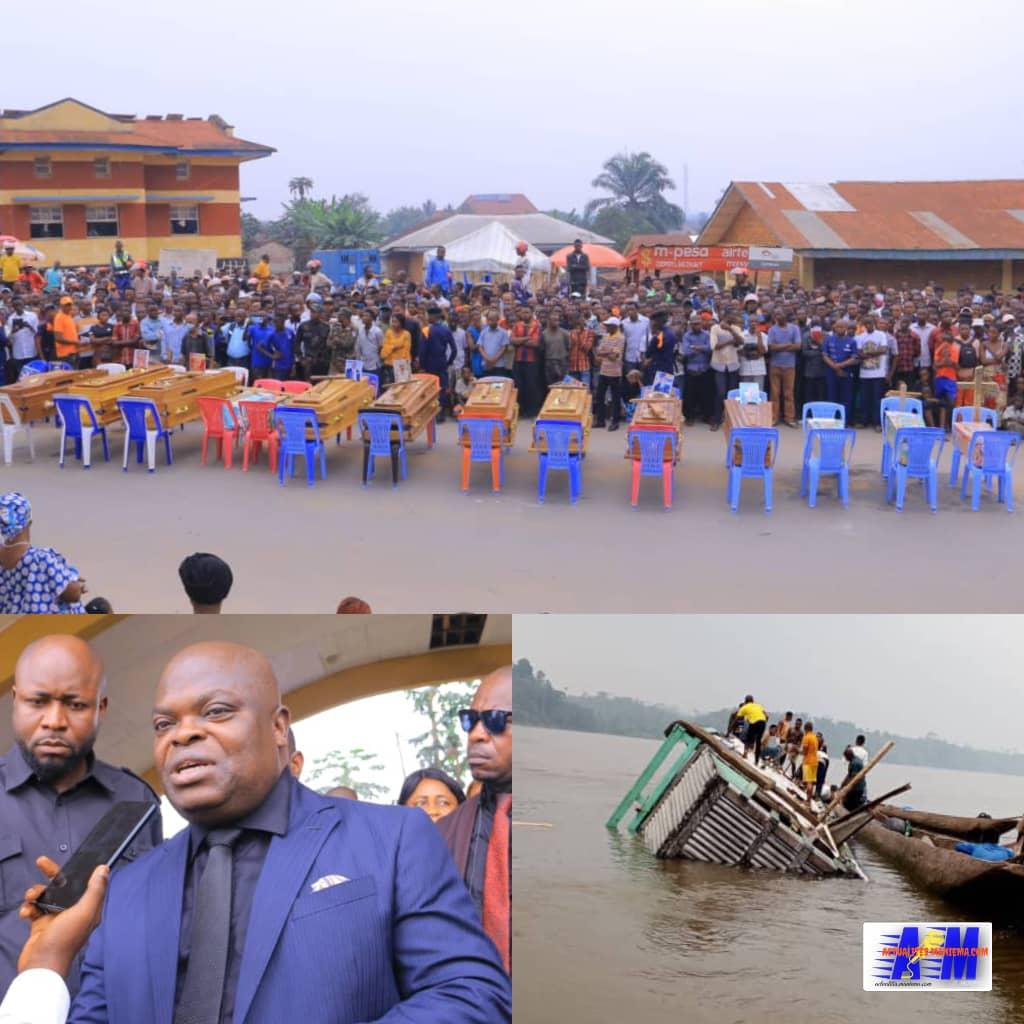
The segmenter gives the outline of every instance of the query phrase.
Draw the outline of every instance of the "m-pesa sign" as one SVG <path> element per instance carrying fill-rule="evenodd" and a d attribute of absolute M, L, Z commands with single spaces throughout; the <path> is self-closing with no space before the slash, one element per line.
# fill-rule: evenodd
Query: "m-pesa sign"
<path fill-rule="evenodd" d="M 778 248 L 759 246 L 692 246 L 641 246 L 632 257 L 632 262 L 641 271 L 659 270 L 681 273 L 719 270 L 728 271 L 740 268 L 761 269 L 774 269 L 792 266 L 793 250 L 788 248 Z"/>

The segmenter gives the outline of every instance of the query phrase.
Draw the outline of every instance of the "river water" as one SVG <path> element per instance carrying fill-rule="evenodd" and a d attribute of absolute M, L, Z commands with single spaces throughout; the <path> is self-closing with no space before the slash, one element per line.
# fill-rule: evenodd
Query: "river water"
<path fill-rule="evenodd" d="M 516 821 L 551 823 L 551 828 L 516 825 L 513 842 L 513 922 L 515 1019 L 520 1024 L 744 1024 L 768 1020 L 849 1024 L 985 1021 L 994 1024 L 1024 1021 L 1024 936 L 998 929 L 993 942 L 994 991 L 941 993 L 863 992 L 861 924 L 866 921 L 960 921 L 966 913 L 920 891 L 861 843 L 854 846 L 870 882 L 842 879 L 815 880 L 680 861 L 657 861 L 632 837 L 608 832 L 603 824 L 659 745 L 659 741 L 516 727 Z M 877 795 L 910 780 L 914 789 L 898 798 L 900 804 L 956 814 L 1016 815 L 1024 808 L 1024 778 L 887 764 L 882 762 L 869 775 L 869 790 Z M 828 780 L 835 783 L 842 774 L 838 764 Z"/>

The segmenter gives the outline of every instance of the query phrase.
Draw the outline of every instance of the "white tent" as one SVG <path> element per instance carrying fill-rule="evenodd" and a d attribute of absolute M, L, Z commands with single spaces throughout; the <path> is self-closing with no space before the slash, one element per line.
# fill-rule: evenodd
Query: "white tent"
<path fill-rule="evenodd" d="M 468 234 L 458 238 L 446 246 L 446 257 L 453 273 L 478 273 L 511 274 L 520 258 L 515 246 L 521 241 L 500 221 L 494 220 Z M 551 260 L 531 244 L 527 251 L 531 273 L 548 274 Z M 436 255 L 436 248 L 424 253 L 424 266 Z"/>

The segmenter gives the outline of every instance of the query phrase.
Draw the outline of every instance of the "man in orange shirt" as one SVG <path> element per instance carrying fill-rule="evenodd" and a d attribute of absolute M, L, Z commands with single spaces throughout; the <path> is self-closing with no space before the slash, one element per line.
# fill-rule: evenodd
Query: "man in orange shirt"
<path fill-rule="evenodd" d="M 818 763 L 818 754 L 819 746 L 812 722 L 808 721 L 804 726 L 804 733 L 801 745 L 802 761 L 802 777 L 809 802 L 813 796 L 817 785 Z"/>
<path fill-rule="evenodd" d="M 79 345 L 79 337 L 77 325 L 73 316 L 73 302 L 69 296 L 64 296 L 60 299 L 59 310 L 54 319 L 53 327 L 57 358 L 70 362 L 72 366 L 77 368 Z"/>
<path fill-rule="evenodd" d="M 945 430 L 948 411 L 952 409 L 957 399 L 957 373 L 959 364 L 960 348 L 950 330 L 944 327 L 932 333 L 939 336 L 933 354 L 934 380 L 933 388 L 935 397 L 939 402 L 939 426 Z"/>

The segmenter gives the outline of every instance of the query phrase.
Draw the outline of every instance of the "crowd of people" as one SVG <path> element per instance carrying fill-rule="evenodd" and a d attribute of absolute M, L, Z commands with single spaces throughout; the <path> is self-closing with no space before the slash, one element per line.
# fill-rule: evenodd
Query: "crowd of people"
<path fill-rule="evenodd" d="M 210 1022 L 285 1020 L 294 1014 L 309 1022 L 401 1019 L 486 1024 L 511 1021 L 510 854 L 512 786 L 511 665 L 483 679 L 468 708 L 458 711 L 476 792 L 469 795 L 444 771 L 423 768 L 406 779 L 398 802 L 410 811 L 371 805 L 350 788 L 319 794 L 301 784 L 303 763 L 272 666 L 261 653 L 238 644 L 206 641 L 183 648 L 170 659 L 157 685 L 152 714 L 153 757 L 162 790 L 189 826 L 165 841 L 159 814 L 153 815 L 112 871 L 101 865 L 79 903 L 57 915 L 37 905 L 44 888 L 109 809 L 120 801 L 160 803 L 144 779 L 99 760 L 93 749 L 111 700 L 103 665 L 92 645 L 73 635 L 48 635 L 25 646 L 16 663 L 12 696 L 13 748 L 0 759 L 0 805 L 12 837 L 3 861 L 4 904 L 0 911 L 0 1019 L 32 1024 L 66 1019 L 127 1024 L 154 1018 Z"/>
<path fill-rule="evenodd" d="M 441 247 L 424 269 L 423 282 L 383 277 L 370 265 L 354 284 L 332 282 L 316 261 L 291 274 L 274 275 L 265 256 L 252 270 L 181 276 L 155 274 L 117 246 L 107 267 L 35 270 L 0 256 L 0 356 L 9 382 L 33 359 L 58 360 L 82 367 L 112 361 L 132 365 L 140 348 L 152 359 L 188 364 L 190 354 L 204 355 L 208 365 L 244 366 L 252 378 L 315 378 L 344 372 L 346 360 L 357 359 L 386 386 L 403 366 L 439 377 L 444 414 L 460 405 L 478 376 L 508 376 L 516 379 L 522 415 L 535 416 L 549 386 L 570 376 L 592 389 L 596 422 L 615 430 L 629 413 L 630 403 L 658 372 L 671 374 L 682 395 L 686 422 L 721 427 L 725 395 L 742 382 L 755 383 L 770 396 L 776 420 L 795 427 L 802 402 L 827 399 L 844 405 L 848 424 L 880 429 L 879 402 L 886 390 L 901 385 L 921 396 L 928 424 L 949 427 L 951 408 L 973 402 L 971 383 L 978 367 L 993 386 L 983 400 L 999 412 L 1001 427 L 1024 433 L 1024 285 L 1012 292 L 966 283 L 954 292 L 936 284 L 919 287 L 837 282 L 808 289 L 791 280 L 759 288 L 740 271 L 726 290 L 694 275 L 621 280 L 595 285 L 581 242 L 577 242 L 566 272 L 556 279 L 531 275 L 525 256 L 510 281 L 479 283 L 456 279 Z"/>
<path fill-rule="evenodd" d="M 813 722 L 794 715 L 793 711 L 787 711 L 772 723 L 766 708 L 748 693 L 730 716 L 725 734 L 742 746 L 744 756 L 758 766 L 775 770 L 801 785 L 808 800 L 821 799 L 826 789 L 830 759 L 827 742 L 822 732 L 815 730 Z M 839 785 L 840 790 L 853 782 L 841 801 L 850 812 L 867 802 L 866 778 L 855 779 L 869 762 L 865 736 L 857 735 L 853 742 L 846 745 L 843 752 L 846 773 Z"/>

